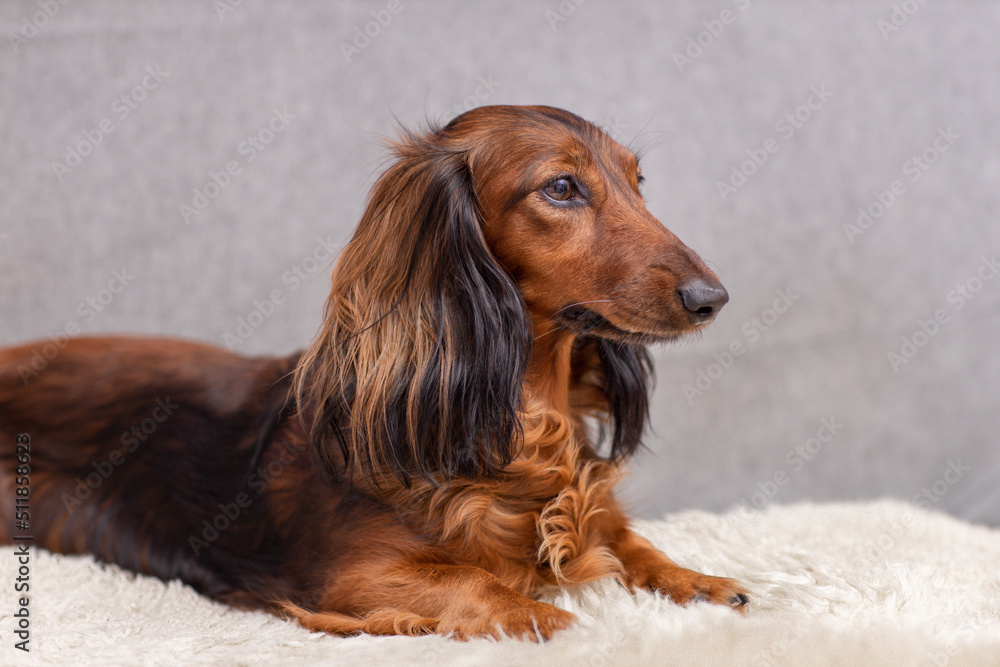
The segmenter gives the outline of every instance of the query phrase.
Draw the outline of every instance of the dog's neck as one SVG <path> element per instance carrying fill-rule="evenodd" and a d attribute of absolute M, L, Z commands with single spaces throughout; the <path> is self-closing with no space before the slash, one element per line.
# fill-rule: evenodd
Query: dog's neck
<path fill-rule="evenodd" d="M 570 415 L 570 395 L 573 348 L 577 335 L 547 318 L 533 316 L 534 344 L 532 360 L 526 376 L 526 387 L 532 397 L 564 415 Z"/>

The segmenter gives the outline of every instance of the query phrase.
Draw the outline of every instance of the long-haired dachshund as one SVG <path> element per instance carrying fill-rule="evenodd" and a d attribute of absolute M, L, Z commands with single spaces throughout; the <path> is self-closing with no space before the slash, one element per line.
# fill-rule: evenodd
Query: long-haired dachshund
<path fill-rule="evenodd" d="M 378 178 L 357 229 L 336 264 L 322 328 L 309 350 L 286 358 L 248 358 L 193 342 L 134 338 L 79 338 L 54 346 L 38 365 L 40 343 L 0 350 L 0 542 L 13 541 L 15 483 L 27 469 L 15 457 L 15 439 L 30 440 L 30 515 L 34 544 L 55 552 L 82 553 L 166 580 L 180 579 L 204 594 L 234 606 L 265 609 L 326 632 L 546 638 L 573 623 L 574 615 L 533 598 L 544 586 L 585 583 L 611 574 L 626 587 L 652 589 L 681 604 L 701 600 L 744 609 L 749 599 L 737 582 L 684 570 L 634 533 L 612 494 L 623 463 L 638 447 L 647 417 L 650 364 L 645 345 L 679 338 L 709 324 L 729 297 L 712 271 L 645 209 L 637 156 L 576 115 L 550 107 L 491 106 L 475 109 L 426 134 L 407 134 L 392 145 L 396 161 Z"/>

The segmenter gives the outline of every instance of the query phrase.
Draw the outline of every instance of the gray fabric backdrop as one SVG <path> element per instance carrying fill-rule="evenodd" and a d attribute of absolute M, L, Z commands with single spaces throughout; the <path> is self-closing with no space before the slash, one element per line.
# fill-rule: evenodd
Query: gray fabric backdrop
<path fill-rule="evenodd" d="M 519 2 L 306 2 L 247 0 L 116 2 L 21 1 L 0 4 L 0 345 L 73 331 L 166 334 L 225 344 L 247 354 L 284 353 L 304 346 L 318 327 L 331 261 L 357 220 L 372 179 L 384 162 L 378 138 L 393 133 L 394 120 L 412 127 L 485 103 L 544 103 L 567 108 L 604 125 L 621 141 L 648 148 L 643 161 L 649 209 L 716 268 L 731 293 L 731 303 L 703 338 L 658 350 L 651 434 L 623 492 L 635 513 L 650 516 L 680 508 L 899 497 L 982 522 L 999 523 L 1000 282 L 998 271 L 1000 190 L 1000 7 L 992 2 L 738 0 L 628 3 L 594 0 Z"/>

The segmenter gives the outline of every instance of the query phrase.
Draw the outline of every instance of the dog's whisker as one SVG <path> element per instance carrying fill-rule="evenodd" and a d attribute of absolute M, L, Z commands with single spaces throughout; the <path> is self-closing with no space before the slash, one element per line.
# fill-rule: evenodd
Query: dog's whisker
<path fill-rule="evenodd" d="M 565 325 L 559 325 L 558 327 L 552 328 L 541 334 L 534 336 L 533 340 L 537 342 L 539 340 L 549 335 L 562 331 L 569 330 Z"/>
<path fill-rule="evenodd" d="M 561 308 L 553 314 L 557 315 L 561 313 L 570 308 L 578 306 L 585 305 L 593 303 L 609 303 L 614 301 L 611 299 L 597 299 L 591 300 L 578 302 L 570 304 Z"/>

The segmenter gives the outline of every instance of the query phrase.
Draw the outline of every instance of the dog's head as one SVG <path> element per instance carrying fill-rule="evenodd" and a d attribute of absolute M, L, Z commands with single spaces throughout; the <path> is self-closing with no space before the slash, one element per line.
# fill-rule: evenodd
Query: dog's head
<path fill-rule="evenodd" d="M 481 211 L 483 233 L 494 256 L 515 279 L 533 316 L 554 326 L 630 344 L 644 344 L 677 338 L 710 322 L 729 298 L 715 274 L 687 247 L 647 211 L 640 189 L 643 180 L 636 155 L 592 124 L 569 112 L 548 107 L 480 107 L 455 119 L 439 133 L 443 141 L 463 146 Z"/>
<path fill-rule="evenodd" d="M 330 470 L 355 462 L 366 472 L 392 474 L 407 483 L 412 475 L 433 479 L 497 474 L 519 450 L 520 414 L 528 366 L 537 380 L 542 345 L 533 348 L 536 337 L 547 336 L 545 351 L 553 340 L 586 340 L 588 353 L 597 352 L 608 421 L 612 423 L 611 454 L 620 457 L 634 452 L 645 424 L 649 362 L 643 344 L 682 337 L 711 321 L 729 297 L 714 274 L 646 209 L 639 189 L 642 180 L 636 156 L 593 125 L 568 112 L 548 107 L 478 107 L 427 134 L 408 134 L 391 146 L 397 159 L 378 179 L 354 236 L 337 262 L 323 328 L 297 370 L 297 395 L 320 453 Z"/>

